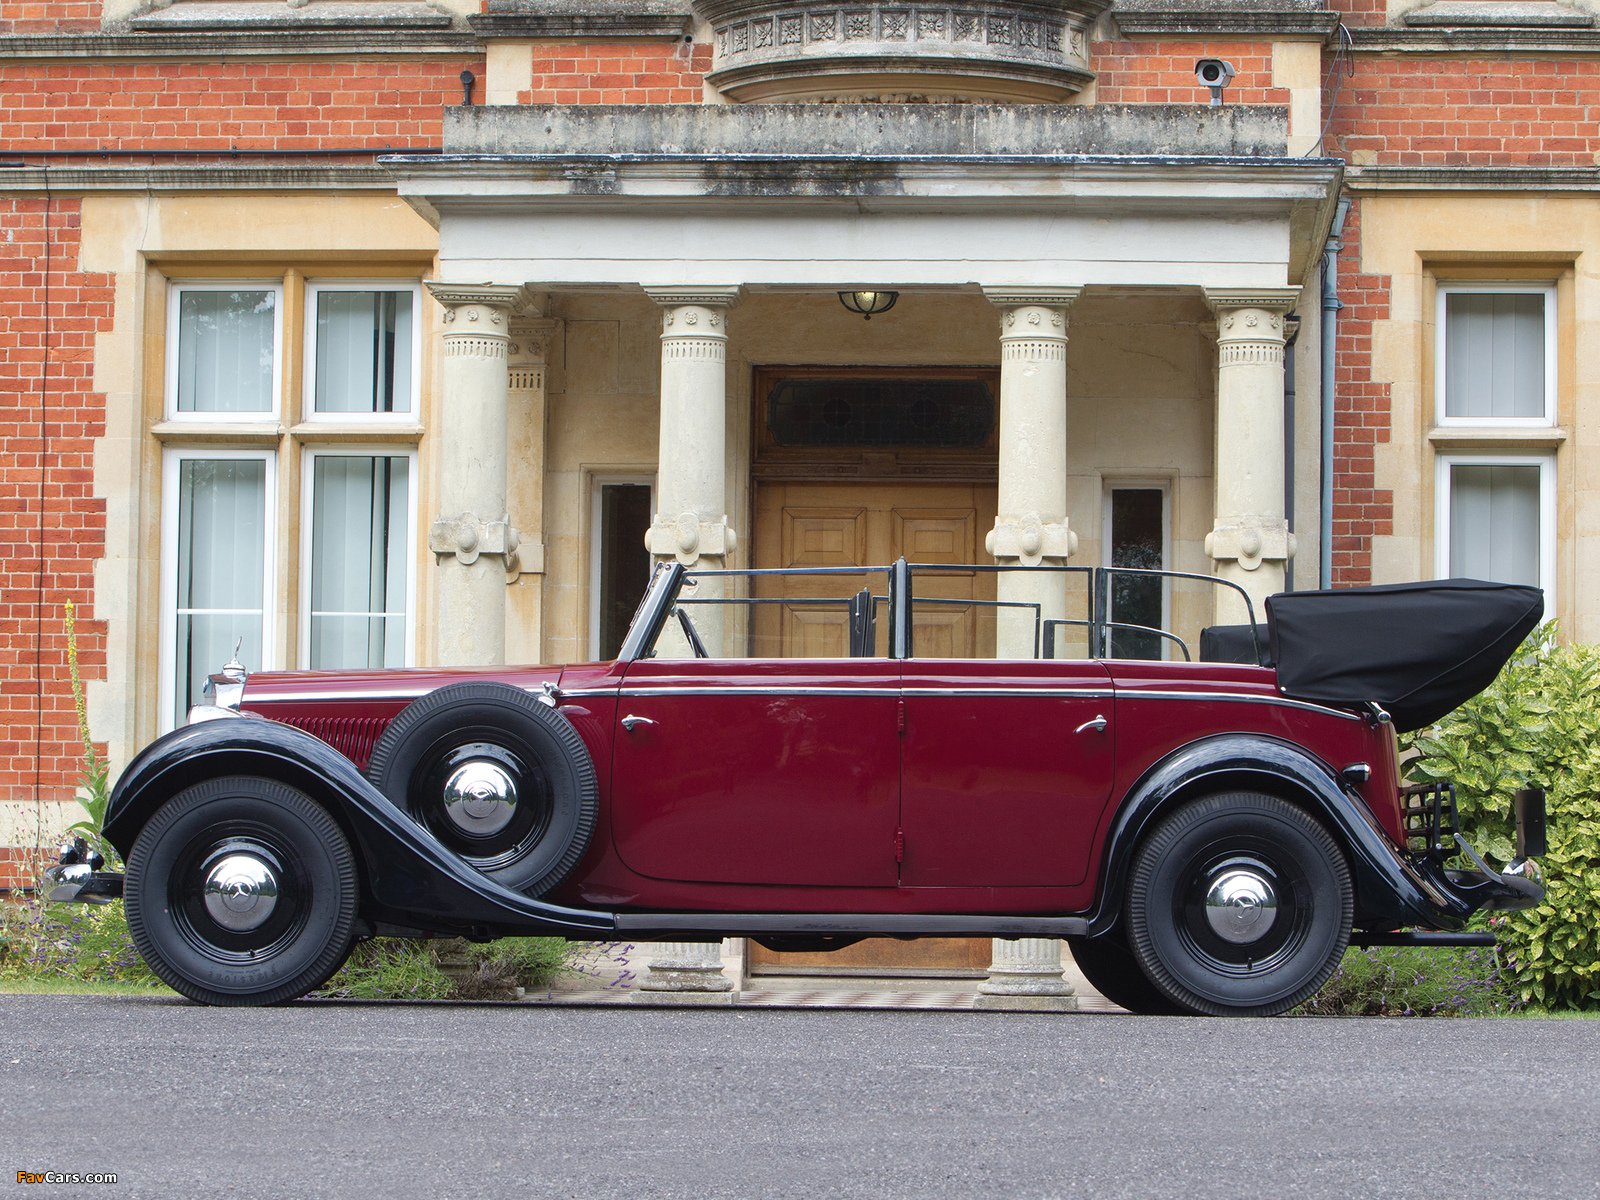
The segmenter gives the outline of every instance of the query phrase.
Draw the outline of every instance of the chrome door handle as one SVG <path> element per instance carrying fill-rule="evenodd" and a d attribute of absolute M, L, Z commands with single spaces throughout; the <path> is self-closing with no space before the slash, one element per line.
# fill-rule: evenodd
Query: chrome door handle
<path fill-rule="evenodd" d="M 1093 730 L 1097 732 L 1106 730 L 1107 724 L 1107 719 L 1102 715 L 1097 715 L 1096 717 L 1080 725 L 1074 732 L 1080 734 L 1087 731 Z"/>
<path fill-rule="evenodd" d="M 627 731 L 632 732 L 637 725 L 654 725 L 658 722 L 648 718 L 629 714 L 620 719 L 620 723 Z"/>

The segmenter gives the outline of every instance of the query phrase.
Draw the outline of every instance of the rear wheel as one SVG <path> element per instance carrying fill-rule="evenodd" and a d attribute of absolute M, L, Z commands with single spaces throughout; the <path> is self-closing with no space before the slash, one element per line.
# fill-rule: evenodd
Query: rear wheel
<path fill-rule="evenodd" d="M 124 898 L 129 929 L 135 945 L 156 975 L 180 993 L 201 1003 L 226 1006 L 266 1005 L 301 996 L 325 983 L 349 954 L 357 914 L 358 886 L 355 863 L 345 836 L 328 812 L 297 789 L 255 776 L 210 780 L 179 793 L 159 809 L 140 833 L 127 859 Z"/>
<path fill-rule="evenodd" d="M 1162 821 L 1134 856 L 1125 912 L 1130 948 L 1153 987 L 1184 1011 L 1199 1014 L 1265 1016 L 1284 1012 L 1308 998 L 1330 977 L 1348 946 L 1353 916 L 1353 890 L 1343 853 L 1331 835 L 1311 814 L 1277 797 L 1251 792 L 1210 796 L 1186 805 Z"/>

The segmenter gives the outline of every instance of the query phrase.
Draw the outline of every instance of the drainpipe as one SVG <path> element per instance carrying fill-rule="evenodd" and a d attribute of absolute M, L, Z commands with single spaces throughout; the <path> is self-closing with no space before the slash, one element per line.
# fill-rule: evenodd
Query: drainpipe
<path fill-rule="evenodd" d="M 1284 327 L 1286 335 L 1284 356 L 1284 511 L 1287 528 L 1292 532 L 1295 527 L 1295 493 L 1296 389 L 1295 384 L 1296 362 L 1295 346 L 1300 328 L 1300 318 L 1296 315 L 1285 316 Z M 1284 591 L 1294 591 L 1294 560 L 1292 556 L 1285 561 Z"/>
<path fill-rule="evenodd" d="M 1350 203 L 1348 199 L 1340 199 L 1323 255 L 1321 337 L 1321 476 L 1319 555 L 1319 588 L 1332 587 L 1332 552 L 1335 401 L 1335 371 L 1338 313 L 1343 306 L 1338 297 L 1338 255 L 1342 247 L 1341 238 Z"/>

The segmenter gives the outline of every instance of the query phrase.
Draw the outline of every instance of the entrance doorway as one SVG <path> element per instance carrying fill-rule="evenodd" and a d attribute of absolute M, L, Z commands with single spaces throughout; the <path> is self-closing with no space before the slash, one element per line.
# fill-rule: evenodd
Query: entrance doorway
<path fill-rule="evenodd" d="M 756 379 L 753 564 L 756 568 L 883 566 L 902 556 L 910 562 L 964 564 L 988 561 L 983 538 L 995 521 L 998 373 L 988 369 L 896 372 L 828 369 L 762 369 Z M 747 964 L 752 975 L 813 975 L 983 977 L 991 956 L 990 939 L 930 938 L 917 940 L 867 939 L 832 953 L 779 953 L 749 942 Z M 954 572 L 919 582 L 919 597 L 949 602 L 926 606 L 913 632 L 913 654 L 922 657 L 993 657 L 993 621 L 979 621 L 977 608 L 961 601 L 994 600 L 993 573 Z M 846 657 L 849 653 L 848 616 L 836 607 L 759 606 L 752 643 L 784 657 Z M 883 577 L 818 576 L 817 595 L 849 595 Z M 876 654 L 886 654 L 887 622 L 879 612 Z M 790 594 L 807 579 L 776 582 Z"/>

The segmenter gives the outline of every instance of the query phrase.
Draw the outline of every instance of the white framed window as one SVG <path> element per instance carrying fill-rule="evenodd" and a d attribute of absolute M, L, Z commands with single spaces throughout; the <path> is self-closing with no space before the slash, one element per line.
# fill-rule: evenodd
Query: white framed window
<path fill-rule="evenodd" d="M 1555 519 L 1555 461 L 1551 454 L 1462 454 L 1439 455 L 1436 482 L 1436 578 L 1464 577 L 1536 586 L 1545 590 L 1548 607 L 1554 588 L 1556 538 Z"/>
<path fill-rule="evenodd" d="M 169 290 L 166 366 L 166 418 L 175 422 L 274 421 L 279 412 L 283 296 L 281 279 L 263 281 L 173 282 Z"/>
<path fill-rule="evenodd" d="M 420 411 L 421 339 L 417 328 L 421 305 L 421 284 L 392 280 L 347 281 L 307 283 L 304 370 L 304 420 L 313 421 L 363 422 L 418 421 Z"/>
<path fill-rule="evenodd" d="M 357 446 L 316 446 L 305 450 L 302 482 L 300 663 L 310 670 L 413 666 L 415 654 L 415 546 L 417 522 L 417 454 L 413 449 Z"/>
<path fill-rule="evenodd" d="M 1103 487 L 1103 561 L 1104 566 L 1166 570 L 1171 560 L 1171 481 L 1167 479 L 1106 479 Z M 1109 620 L 1170 631 L 1171 613 L 1170 580 L 1159 576 L 1116 575 L 1112 576 Z M 1168 659 L 1173 645 L 1168 639 L 1134 630 L 1111 629 L 1109 654 L 1115 658 Z"/>
<path fill-rule="evenodd" d="M 654 512 L 654 477 L 633 475 L 599 476 L 592 477 L 590 533 L 590 657 L 596 661 L 614 658 L 645 590 L 652 571 L 651 557 L 643 542 Z"/>
<path fill-rule="evenodd" d="M 205 681 L 238 652 L 239 660 L 253 672 L 272 665 L 275 570 L 276 454 L 268 450 L 235 450 L 198 446 L 164 450 L 161 537 L 160 728 L 164 732 L 183 724 L 190 706 L 200 703 Z"/>
<path fill-rule="evenodd" d="M 1440 426 L 1523 427 L 1552 425 L 1556 414 L 1556 290 L 1554 286 L 1505 283 L 1439 284 L 1437 291 L 1435 374 L 1437 421 Z"/>

